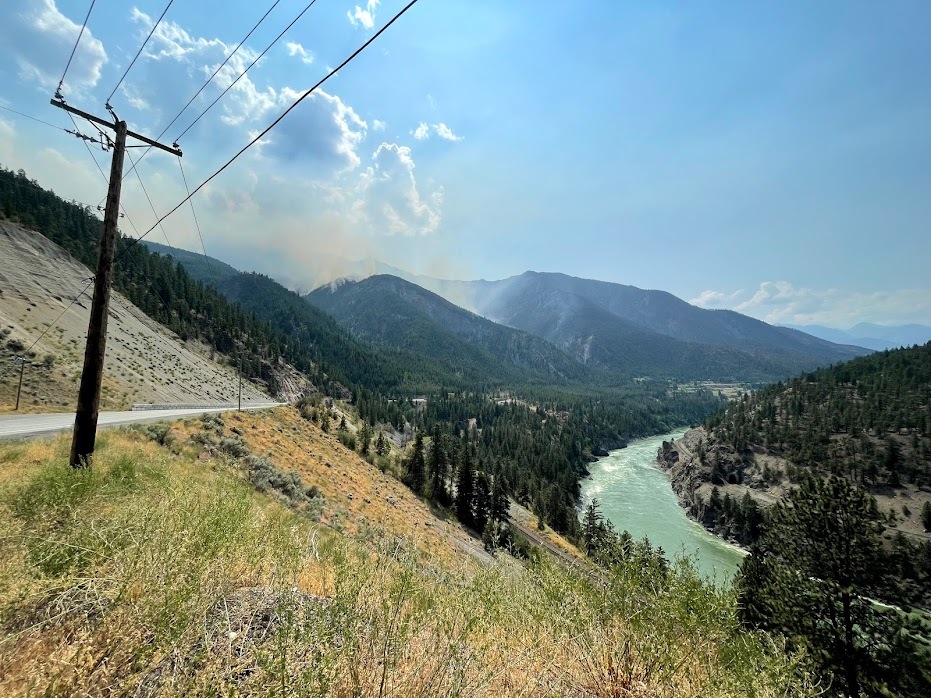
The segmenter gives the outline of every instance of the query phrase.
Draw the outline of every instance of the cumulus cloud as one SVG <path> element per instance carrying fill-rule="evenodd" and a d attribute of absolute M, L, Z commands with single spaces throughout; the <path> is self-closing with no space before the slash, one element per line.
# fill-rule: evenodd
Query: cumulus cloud
<path fill-rule="evenodd" d="M 303 47 L 300 43 L 294 42 L 287 42 L 286 46 L 289 56 L 295 57 L 299 57 L 304 64 L 313 64 L 315 59 L 313 53 Z"/>
<path fill-rule="evenodd" d="M 384 131 L 386 127 L 386 123 L 384 121 L 377 119 L 373 119 L 371 127 L 373 131 Z"/>
<path fill-rule="evenodd" d="M 707 290 L 689 302 L 701 307 L 714 308 L 729 308 L 758 318 L 773 324 L 821 324 L 840 328 L 849 327 L 859 322 L 893 323 L 928 322 L 931 317 L 931 289 L 902 289 L 868 292 L 849 292 L 834 288 L 816 289 L 795 286 L 787 281 L 765 281 L 751 295 L 742 290 L 731 293 Z"/>
<path fill-rule="evenodd" d="M 4 9 L 8 20 L 0 25 L 0 42 L 9 56 L 15 61 L 21 78 L 34 83 L 44 90 L 54 89 L 58 84 L 61 74 L 80 31 L 80 26 L 59 11 L 54 0 L 12 0 L 12 6 Z M 65 92 L 80 93 L 96 85 L 100 78 L 102 66 L 109 60 L 102 44 L 89 29 L 85 29 L 71 64 L 65 83 Z"/>
<path fill-rule="evenodd" d="M 383 142 L 372 155 L 372 163 L 362 174 L 358 191 L 359 197 L 353 207 L 352 216 L 355 221 L 364 223 L 389 235 L 427 235 L 435 232 L 440 225 L 441 217 L 440 211 L 444 193 L 442 187 L 436 190 L 425 199 L 420 195 L 414 174 L 415 164 L 409 147 L 391 143 Z"/>
<path fill-rule="evenodd" d="M 262 152 L 266 156 L 289 160 L 299 160 L 311 170 L 328 174 L 356 169 L 362 163 L 357 151 L 367 132 L 367 125 L 354 110 L 337 96 L 318 89 L 309 96 L 270 133 Z M 280 91 L 277 106 L 282 109 L 297 100 L 301 93 L 286 87 Z"/>
<path fill-rule="evenodd" d="M 354 10 L 347 11 L 347 17 L 353 26 L 361 26 L 366 29 L 372 29 L 374 26 L 376 10 L 380 3 L 380 0 L 367 0 L 366 4 L 364 8 L 356 4 Z"/>
<path fill-rule="evenodd" d="M 442 122 L 430 125 L 425 122 L 420 122 L 417 128 L 410 131 L 411 135 L 418 140 L 426 140 L 430 137 L 431 132 L 442 139 L 453 142 L 463 141 L 464 137 L 456 135 L 451 128 Z"/>

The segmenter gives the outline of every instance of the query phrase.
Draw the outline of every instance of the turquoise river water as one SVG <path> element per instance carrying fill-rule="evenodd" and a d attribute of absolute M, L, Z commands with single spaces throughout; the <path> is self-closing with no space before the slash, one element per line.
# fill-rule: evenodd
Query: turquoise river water
<path fill-rule="evenodd" d="M 669 559 L 683 554 L 691 556 L 702 574 L 717 581 L 728 579 L 734 574 L 743 556 L 742 551 L 711 534 L 698 524 L 689 519 L 679 504 L 668 477 L 657 465 L 657 452 L 663 440 L 679 439 L 685 432 L 685 428 L 671 433 L 632 441 L 626 448 L 614 451 L 608 456 L 588 466 L 592 476 L 581 482 L 583 506 L 587 506 L 596 497 L 602 512 L 618 531 L 627 530 L 636 539 L 647 536 L 654 547 L 661 546 Z"/>

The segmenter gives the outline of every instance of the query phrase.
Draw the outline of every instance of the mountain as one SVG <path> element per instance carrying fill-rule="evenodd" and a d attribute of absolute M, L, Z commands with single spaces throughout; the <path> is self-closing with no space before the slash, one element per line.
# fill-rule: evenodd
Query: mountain
<path fill-rule="evenodd" d="M 586 363 L 629 375 L 651 375 L 683 379 L 700 379 L 768 381 L 868 353 L 866 349 L 832 343 L 790 328 L 776 327 L 733 311 L 700 309 L 664 291 L 644 290 L 631 286 L 578 278 L 556 273 L 530 272 L 499 281 L 445 281 L 416 276 L 416 282 L 494 321 L 541 336 Z"/>
<path fill-rule="evenodd" d="M 817 325 L 788 325 L 792 328 L 829 341 L 860 346 L 879 351 L 917 345 L 931 341 L 931 326 L 916 324 L 912 324 L 896 326 L 888 326 L 869 323 L 860 323 L 846 330 L 844 330 Z"/>
<path fill-rule="evenodd" d="M 895 556 L 888 567 L 901 581 L 899 592 L 927 607 L 931 602 L 931 523 L 922 520 L 921 512 L 931 507 L 931 342 L 922 346 L 879 352 L 765 387 L 733 402 L 676 441 L 662 445 L 659 462 L 670 474 L 672 485 L 690 514 L 713 531 L 747 545 L 756 543 L 760 528 L 746 517 L 749 511 L 764 510 L 789 488 L 796 486 L 810 475 L 822 479 L 834 474 L 848 479 L 871 494 Z M 924 558 L 924 573 L 911 563 Z"/>
<path fill-rule="evenodd" d="M 25 346 L 33 357 L 24 373 L 23 395 L 24 405 L 57 410 L 74 406 L 78 388 L 73 379 L 82 371 L 90 302 L 89 294 L 76 298 L 93 272 L 51 239 L 8 221 L 0 220 L 0 399 L 0 405 L 14 404 L 18 381 L 5 379 Z M 184 340 L 149 317 L 116 289 L 111 296 L 107 348 L 101 399 L 103 409 L 124 409 L 136 402 L 204 404 L 236 401 L 238 383 L 235 367 L 200 342 Z M 249 381 L 243 387 L 243 400 L 269 400 L 269 396 Z M 41 334 L 41 330 L 53 322 L 55 330 Z"/>
<path fill-rule="evenodd" d="M 212 257 L 146 240 L 142 243 L 151 251 L 165 257 L 170 256 L 183 265 L 188 274 L 196 280 L 211 285 L 215 285 L 220 282 L 242 273 L 228 264 Z"/>
<path fill-rule="evenodd" d="M 306 300 L 330 314 L 354 335 L 377 346 L 409 352 L 449 362 L 462 367 L 472 366 L 496 373 L 514 373 L 511 369 L 552 380 L 585 380 L 591 378 L 591 370 L 544 340 L 534 335 L 497 324 L 453 304 L 434 293 L 412 283 L 391 275 L 376 275 L 361 281 L 345 281 L 324 286 L 305 296 Z"/>

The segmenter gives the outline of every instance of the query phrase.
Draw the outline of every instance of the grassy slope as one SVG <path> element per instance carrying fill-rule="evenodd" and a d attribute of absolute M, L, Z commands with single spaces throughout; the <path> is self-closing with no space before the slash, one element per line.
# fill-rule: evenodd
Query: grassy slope
<path fill-rule="evenodd" d="M 793 668 L 765 638 L 737 632 L 730 592 L 707 589 L 686 572 L 674 572 L 666 584 L 641 578 L 636 569 L 619 569 L 597 581 L 544 560 L 522 566 L 505 557 L 488 566 L 463 551 L 459 531 L 430 514 L 428 506 L 285 407 L 268 416 L 227 414 L 224 427 L 195 420 L 172 427 L 166 448 L 133 431 L 111 431 L 100 436 L 97 463 L 90 472 L 71 472 L 66 466 L 67 439 L 0 445 L 0 523 L 5 533 L 0 548 L 5 563 L 0 570 L 0 694 L 165 695 L 577 695 L 760 696 L 807 695 Z M 241 463 L 192 441 L 229 439 L 235 426 L 248 448 L 284 469 L 292 467 L 326 495 L 320 523 L 303 504 L 296 510 L 246 484 Z"/>

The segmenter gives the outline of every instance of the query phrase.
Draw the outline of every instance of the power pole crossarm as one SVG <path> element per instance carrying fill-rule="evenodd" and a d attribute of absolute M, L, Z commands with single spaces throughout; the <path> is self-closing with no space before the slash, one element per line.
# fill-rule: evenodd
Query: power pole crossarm
<path fill-rule="evenodd" d="M 94 451 L 106 346 L 110 296 L 117 239 L 123 164 L 127 137 L 132 138 L 180 157 L 182 153 L 178 148 L 166 146 L 128 130 L 126 122 L 115 119 L 111 122 L 74 108 L 55 98 L 50 104 L 114 131 L 115 135 L 106 205 L 94 284 L 94 291 L 88 328 L 83 371 L 81 377 L 70 458 L 72 467 L 88 467 Z"/>
<path fill-rule="evenodd" d="M 100 118 L 66 104 L 53 98 L 50 103 L 55 106 L 92 122 L 111 129 L 114 129 L 114 123 Z M 150 146 L 157 148 L 181 158 L 182 152 L 179 148 L 165 145 L 129 130 L 127 130 L 127 137 L 140 141 Z"/>

